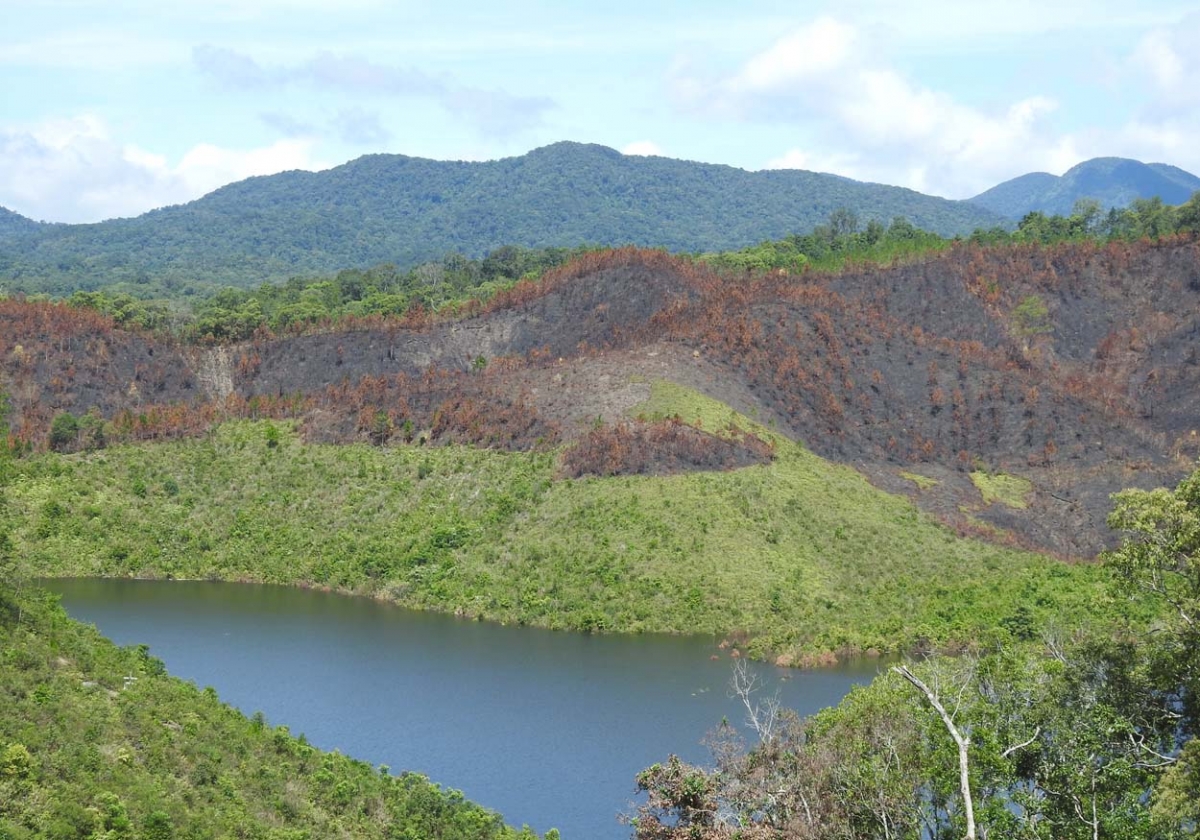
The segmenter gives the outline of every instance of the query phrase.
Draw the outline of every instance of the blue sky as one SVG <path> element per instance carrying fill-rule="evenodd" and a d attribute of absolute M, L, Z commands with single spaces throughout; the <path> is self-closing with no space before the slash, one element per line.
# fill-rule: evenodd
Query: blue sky
<path fill-rule="evenodd" d="M 790 167 L 826 171 L 961 199 L 1028 170 L 1059 173 L 1090 156 L 1118 155 L 1200 169 L 1200 5 L 1168 2 L 972 2 L 861 0 L 842 3 L 614 0 L 604 3 L 390 2 L 383 0 L 0 0 L 0 205 L 41 220 L 94 221 L 190 200 L 233 180 L 295 168 L 322 169 L 374 152 L 478 160 L 516 155 L 560 139 L 599 143 L 623 150 L 754 168 Z"/>

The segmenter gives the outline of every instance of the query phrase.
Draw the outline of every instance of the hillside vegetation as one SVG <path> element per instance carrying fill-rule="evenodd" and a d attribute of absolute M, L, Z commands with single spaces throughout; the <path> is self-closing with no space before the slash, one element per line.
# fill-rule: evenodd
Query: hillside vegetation
<path fill-rule="evenodd" d="M 950 235 L 1004 223 L 1004 218 L 976 205 L 931 197 L 904 189 L 797 170 L 750 172 L 736 168 L 653 157 L 630 157 L 601 146 L 560 142 L 515 158 L 479 163 L 437 161 L 394 155 L 369 155 L 322 173 L 290 172 L 235 183 L 187 204 L 93 225 L 54 225 L 0 244 L 0 281 L 10 288 L 63 294 L 120 282 L 217 282 L 241 286 L 388 262 L 406 268 L 457 252 L 474 258 L 504 244 L 530 247 L 633 244 L 679 251 L 726 250 L 813 229 L 839 207 L 850 208 L 863 219 L 889 220 L 900 215 L 919 227 Z"/>
<path fill-rule="evenodd" d="M 323 586 L 476 617 L 574 630 L 701 632 L 750 637 L 750 651 L 799 661 L 824 652 L 969 645 L 1012 624 L 1021 633 L 1052 621 L 1080 622 L 1100 595 L 1094 567 L 1065 565 L 1043 557 L 955 537 L 903 498 L 880 493 L 849 468 L 836 466 L 694 392 L 661 383 L 637 413 L 675 415 L 713 430 L 735 422 L 774 441 L 773 463 L 744 469 L 663 476 L 559 478 L 556 453 L 500 453 L 461 447 L 306 445 L 273 423 L 227 424 L 201 440 L 114 448 L 81 456 L 44 455 L 16 462 L 5 517 L 15 551 L 36 574 L 214 578 Z"/>
<path fill-rule="evenodd" d="M 1097 621 L 1091 627 L 1029 635 L 1029 641 L 990 646 L 979 654 L 950 659 L 933 657 L 892 667 L 833 707 L 804 720 L 755 693 L 756 684 L 736 669 L 732 687 L 744 699 L 757 741 L 745 745 L 734 727 L 723 722 L 711 736 L 712 766 L 693 766 L 671 756 L 638 774 L 638 787 L 648 795 L 633 821 L 635 840 L 857 840 L 861 838 L 1021 838 L 1029 840 L 1095 840 L 1100 837 L 1172 840 L 1195 837 L 1200 816 L 1200 641 L 1196 619 L 1200 606 L 1200 472 L 1194 472 L 1174 489 L 1119 493 L 1108 521 L 1124 535 L 1120 548 L 1106 557 L 1112 602 L 1096 604 Z M 1153 617 L 1151 624 L 1131 624 L 1109 608 L 1114 601 Z"/>
<path fill-rule="evenodd" d="M 36 232 L 40 227 L 36 222 L 0 206 L 0 242 Z"/>
<path fill-rule="evenodd" d="M 388 838 L 464 840 L 536 840 L 532 832 L 511 830 L 498 816 L 412 773 L 397 775 L 336 753 L 323 753 L 281 727 L 269 726 L 259 714 L 249 720 L 213 693 L 169 676 L 144 647 L 118 648 L 91 629 L 68 619 L 54 599 L 31 588 L 17 594 L 8 575 L 0 581 L 0 837 L 12 840 L 32 838 L 104 838 L 110 840 L 237 837 L 288 840 L 307 838 Z M 0 546 L 0 567 L 5 567 L 9 546 Z"/>

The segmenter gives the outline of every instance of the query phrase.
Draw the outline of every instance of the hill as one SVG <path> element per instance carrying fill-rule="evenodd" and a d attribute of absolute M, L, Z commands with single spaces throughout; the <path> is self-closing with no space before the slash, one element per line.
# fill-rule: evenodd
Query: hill
<path fill-rule="evenodd" d="M 0 242 L 16 238 L 40 230 L 43 226 L 32 220 L 0 206 Z"/>
<path fill-rule="evenodd" d="M 1185 237 L 1161 241 L 982 247 L 966 243 L 891 266 L 857 266 L 831 273 L 728 275 L 703 262 L 635 249 L 591 253 L 449 317 L 417 312 L 402 319 L 368 319 L 227 345 L 189 345 L 122 330 L 96 311 L 12 300 L 0 303 L 0 354 L 15 440 L 68 451 L 163 440 L 180 444 L 110 448 L 62 470 L 57 455 L 25 462 L 32 471 L 10 494 L 14 540 L 43 573 L 215 576 L 326 585 L 474 615 L 579 628 L 747 631 L 759 650 L 798 656 L 839 647 L 902 647 L 922 636 L 945 643 L 969 640 L 1025 597 L 1000 581 L 1028 580 L 1064 611 L 1050 561 L 958 543 L 951 532 L 1086 559 L 1114 541 L 1103 520 L 1116 489 L 1169 485 L 1200 453 L 1194 427 L 1200 383 L 1191 340 L 1200 308 L 1200 244 Z M 289 499 L 324 498 L 330 522 L 305 512 L 292 523 L 271 500 L 283 486 Z M 213 430 L 237 418 L 294 422 L 301 445 L 281 426 L 263 426 L 217 444 Z M 384 476 L 366 517 L 346 507 L 349 489 L 372 475 Z M 431 516 L 411 514 L 403 533 L 394 531 L 395 492 Z M 261 531 L 229 522 L 224 510 L 263 516 Z M 940 558 L 938 567 L 914 567 L 913 556 Z M 344 454 L 323 444 L 360 444 Z M 316 544 L 305 565 L 291 560 Z"/>
<path fill-rule="evenodd" d="M 25 290 L 61 293 L 125 281 L 165 280 L 217 282 L 245 286 L 292 276 L 389 262 L 406 267 L 457 252 L 476 257 L 500 245 L 557 246 L 637 244 L 688 252 L 733 249 L 811 229 L 845 206 L 863 221 L 903 216 L 919 227 L 949 235 L 1005 223 L 1000 217 L 976 205 L 930 197 L 908 190 L 797 170 L 751 172 L 731 167 L 652 157 L 626 156 L 601 146 L 559 142 L 518 157 L 479 163 L 437 161 L 394 155 L 370 155 L 324 172 L 289 172 L 231 184 L 188 204 L 98 224 L 47 226 L 35 236 L 0 245 L 0 279 Z"/>
<path fill-rule="evenodd" d="M 56 414 L 98 412 L 90 426 L 61 429 L 59 448 L 86 445 L 89 433 L 130 440 L 152 440 L 199 434 L 223 417 L 296 417 L 311 440 L 332 442 L 426 440 L 526 450 L 572 442 L 598 418 L 615 423 L 627 416 L 633 378 L 656 378 L 687 386 L 767 423 L 826 458 L 853 465 L 886 490 L 912 493 L 919 504 L 956 526 L 1072 556 L 1090 556 L 1102 547 L 1109 493 L 1126 486 L 1170 483 L 1199 451 L 1193 434 L 1200 383 L 1190 338 L 1200 309 L 1200 245 L 1186 238 L 1160 244 L 1075 242 L 1054 246 L 956 247 L 897 265 L 735 280 L 702 263 L 634 249 L 590 253 L 536 281 L 519 284 L 449 320 L 416 313 L 403 319 L 376 319 L 205 349 L 118 329 L 106 315 L 55 304 L 0 301 L 0 353 L 14 432 L 44 446 Z M 980 493 L 997 476 L 1019 477 L 1025 489 L 1011 504 L 981 502 Z"/>
<path fill-rule="evenodd" d="M 1078 199 L 1089 198 L 1098 200 L 1104 208 L 1124 208 L 1137 199 L 1161 198 L 1164 203 L 1174 205 L 1185 203 L 1200 187 L 1200 178 L 1179 168 L 1163 164 L 1146 164 L 1130 159 L 1108 157 L 1089 160 L 1075 166 L 1059 177 L 1046 173 L 1030 173 L 1000 184 L 974 197 L 969 201 L 1012 219 L 1019 219 L 1029 212 L 1038 211 L 1048 214 L 1069 215 Z"/>

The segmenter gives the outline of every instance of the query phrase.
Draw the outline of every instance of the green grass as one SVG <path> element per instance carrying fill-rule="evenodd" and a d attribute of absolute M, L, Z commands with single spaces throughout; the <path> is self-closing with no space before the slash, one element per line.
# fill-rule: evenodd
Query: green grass
<path fill-rule="evenodd" d="M 932 478 L 916 473 L 906 471 L 902 471 L 898 474 L 903 478 L 914 483 L 919 490 L 927 490 L 936 486 L 940 483 Z"/>
<path fill-rule="evenodd" d="M 990 639 L 1006 619 L 1024 607 L 1036 622 L 1083 620 L 1102 598 L 1104 573 L 1091 566 L 1067 566 L 1037 555 L 958 538 L 904 499 L 877 491 L 856 471 L 832 464 L 722 405 L 680 387 L 654 382 L 651 399 L 634 413 L 677 414 L 715 430 L 730 421 L 776 442 L 775 463 L 735 471 L 671 476 L 555 480 L 556 456 L 446 448 L 306 445 L 287 432 L 277 448 L 268 448 L 264 424 L 229 423 L 207 439 L 113 449 L 89 455 L 41 456 L 20 463 L 2 512 L 15 547 L 38 574 L 140 576 L 247 580 L 322 586 L 470 616 L 566 629 L 750 634 L 750 652 L 799 660 L 809 654 L 846 650 L 896 651 L 920 643 L 949 646 Z"/>
<path fill-rule="evenodd" d="M 974 471 L 969 475 L 980 493 L 984 503 L 989 505 L 996 501 L 1013 509 L 1025 509 L 1028 505 L 1028 496 L 1033 490 L 1032 482 L 1018 476 L 1001 473 L 992 474 L 981 471 Z"/>

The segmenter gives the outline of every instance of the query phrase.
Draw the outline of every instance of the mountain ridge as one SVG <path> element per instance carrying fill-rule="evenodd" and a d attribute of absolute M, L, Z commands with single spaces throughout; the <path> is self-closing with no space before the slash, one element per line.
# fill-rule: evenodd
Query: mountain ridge
<path fill-rule="evenodd" d="M 1178 167 L 1161 163 L 1146 163 L 1121 157 L 1097 157 L 1078 164 L 1059 177 L 1043 172 L 1028 173 L 1001 183 L 973 197 L 969 201 L 1013 219 L 1018 219 L 1030 212 L 1042 212 L 1048 214 L 1069 215 L 1078 199 L 1089 198 L 1099 200 L 1105 209 L 1126 207 L 1136 199 L 1160 198 L 1166 204 L 1180 204 L 1186 202 L 1200 187 L 1200 178 Z"/>
<path fill-rule="evenodd" d="M 530 247 L 633 244 L 682 251 L 727 250 L 813 229 L 842 206 L 854 211 L 862 221 L 903 216 L 919 227 L 951 236 L 1006 222 L 985 208 L 893 187 L 798 170 L 745 171 L 731 166 L 627 155 L 596 144 L 560 142 L 515 157 L 486 162 L 438 161 L 400 155 L 368 155 L 322 172 L 295 171 L 248 179 L 220 188 L 194 202 L 91 225 L 57 225 L 0 246 L 0 278 L 21 280 L 33 291 L 60 292 L 152 277 L 249 285 L 298 275 L 389 262 L 406 267 L 458 252 L 474 257 L 505 243 Z"/>
<path fill-rule="evenodd" d="M 0 241 L 10 238 L 18 237 L 37 230 L 43 227 L 43 225 L 20 214 L 0 206 Z"/>

